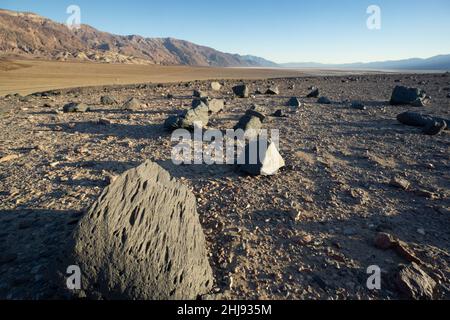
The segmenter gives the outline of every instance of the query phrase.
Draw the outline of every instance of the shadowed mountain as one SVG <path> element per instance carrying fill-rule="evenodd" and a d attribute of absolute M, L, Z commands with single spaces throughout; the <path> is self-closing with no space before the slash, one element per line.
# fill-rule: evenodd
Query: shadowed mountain
<path fill-rule="evenodd" d="M 337 64 L 324 64 L 311 62 L 299 63 L 289 63 L 281 64 L 282 67 L 291 68 L 331 68 L 352 69 L 397 70 L 438 70 L 443 71 L 450 70 L 450 55 L 439 55 L 426 59 L 414 58 L 410 59 L 390 61 L 363 63 Z"/>
<path fill-rule="evenodd" d="M 276 66 L 276 64 L 258 57 L 224 53 L 205 46 L 201 46 L 190 42 L 171 38 L 145 38 L 137 35 L 123 36 L 102 32 L 88 25 L 83 25 L 77 30 L 71 30 L 64 24 L 59 23 L 32 13 L 17 12 L 0 9 L 0 55 L 14 55 L 63 61 L 88 61 L 110 63 L 148 64 L 232 67 L 249 67 Z"/>

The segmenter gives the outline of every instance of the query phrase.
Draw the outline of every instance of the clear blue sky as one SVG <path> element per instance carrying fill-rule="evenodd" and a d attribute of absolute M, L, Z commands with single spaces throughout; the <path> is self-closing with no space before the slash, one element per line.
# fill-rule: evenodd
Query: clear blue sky
<path fill-rule="evenodd" d="M 361 62 L 416 57 L 429 57 L 434 55 L 450 53 L 450 0 L 444 0 L 218 0 L 69 0 L 0 0 L 0 8 L 22 11 L 31 11 L 63 23 L 67 18 L 66 9 L 68 5 L 75 4 L 81 7 L 82 23 L 88 24 L 101 30 L 117 34 L 138 34 L 149 37 L 173 37 L 212 47 L 225 52 L 258 55 L 277 62 L 302 62 L 311 61 L 329 63 Z M 382 30 L 370 30 L 366 27 L 367 7 L 374 4 L 381 8 Z"/>

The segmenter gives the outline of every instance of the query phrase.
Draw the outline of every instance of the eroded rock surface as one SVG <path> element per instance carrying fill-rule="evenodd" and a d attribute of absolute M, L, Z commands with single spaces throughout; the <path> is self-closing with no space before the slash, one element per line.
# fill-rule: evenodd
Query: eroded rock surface
<path fill-rule="evenodd" d="M 82 271 L 82 289 L 91 296 L 106 299 L 195 299 L 200 295 L 207 294 L 213 284 L 212 272 L 208 260 L 204 234 L 197 214 L 195 197 L 186 187 L 170 177 L 169 173 L 151 161 L 147 161 L 138 167 L 127 171 L 120 176 L 106 189 L 79 224 L 74 234 L 74 250 L 72 264 L 78 265 Z"/>

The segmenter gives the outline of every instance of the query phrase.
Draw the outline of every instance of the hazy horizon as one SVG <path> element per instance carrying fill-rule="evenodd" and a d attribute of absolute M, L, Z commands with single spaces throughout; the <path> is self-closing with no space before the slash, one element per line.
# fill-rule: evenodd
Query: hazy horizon
<path fill-rule="evenodd" d="M 172 37 L 211 47 L 224 52 L 258 56 L 279 63 L 294 63 L 311 62 L 329 64 L 361 63 L 431 57 L 450 53 L 450 43 L 443 41 L 442 35 L 450 33 L 450 22 L 447 18 L 450 8 L 450 2 L 444 0 L 422 1 L 415 0 L 377 1 L 357 1 L 344 0 L 337 3 L 323 0 L 315 1 L 295 1 L 291 0 L 247 2 L 243 3 L 233 0 L 222 3 L 210 3 L 203 0 L 199 0 L 194 4 L 176 0 L 151 2 L 136 0 L 111 4 L 102 0 L 91 2 L 85 0 L 73 1 L 62 0 L 55 4 L 53 1 L 3 0 L 0 7 L 8 10 L 33 12 L 59 22 L 65 22 L 69 15 L 66 10 L 69 5 L 78 5 L 81 10 L 81 23 L 90 25 L 99 30 L 115 34 L 126 35 L 134 34 L 146 37 Z M 367 26 L 367 20 L 372 15 L 367 13 L 367 8 L 375 4 L 381 9 L 380 29 L 370 30 Z"/>

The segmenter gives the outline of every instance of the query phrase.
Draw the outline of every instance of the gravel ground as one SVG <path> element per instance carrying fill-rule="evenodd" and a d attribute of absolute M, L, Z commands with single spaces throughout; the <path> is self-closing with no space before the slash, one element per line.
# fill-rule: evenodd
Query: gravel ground
<path fill-rule="evenodd" d="M 245 99 L 235 98 L 230 88 L 241 81 L 226 80 L 221 91 L 209 94 L 226 100 L 226 110 L 212 119 L 209 128 L 231 129 L 242 114 L 254 103 L 272 110 L 286 109 L 286 118 L 269 117 L 264 128 L 280 130 L 280 152 L 288 164 L 274 177 L 251 177 L 241 174 L 233 165 L 190 165 L 176 166 L 170 161 L 172 144 L 162 125 L 167 116 L 190 105 L 193 88 L 208 90 L 209 82 L 205 81 L 175 84 L 102 87 L 62 90 L 56 95 L 0 98 L 0 171 L 0 299 L 56 299 L 63 283 L 56 281 L 50 266 L 60 255 L 77 221 L 114 177 L 148 159 L 155 161 L 192 188 L 198 200 L 198 209 L 208 243 L 211 264 L 215 273 L 216 287 L 210 298 L 235 299 L 398 299 L 404 297 L 394 284 L 399 265 L 411 263 L 393 250 L 379 250 L 373 243 L 378 232 L 386 232 L 402 240 L 423 263 L 424 269 L 437 283 L 434 299 L 450 299 L 450 228 L 449 131 L 437 136 L 424 136 L 420 129 L 404 126 L 395 121 L 397 114 L 411 109 L 450 119 L 450 76 L 441 74 L 423 75 L 380 74 L 359 76 L 329 76 L 247 81 L 253 93 L 258 87 L 264 91 L 271 83 L 279 86 L 281 94 L 276 96 L 258 95 Z M 428 107 L 390 106 L 388 102 L 393 88 L 399 84 L 423 88 L 433 99 Z M 366 288 L 367 267 L 378 264 L 382 271 L 382 289 L 373 291 Z M 70 101 L 82 102 L 92 106 L 92 112 L 76 114 L 60 114 L 63 105 Z M 316 99 L 304 98 L 314 84 L 332 101 L 331 105 L 318 104 Z M 144 102 L 141 110 L 133 112 L 120 111 L 119 106 L 131 96 Z M 294 112 L 282 107 L 291 96 L 298 96 L 304 105 Z M 393 177 L 402 177 L 412 184 L 408 190 L 393 187 L 390 182 Z M 121 103 L 111 106 L 101 106 L 101 95 L 110 95 Z M 350 107 L 352 100 L 364 101 L 368 110 L 357 110 Z M 168 92 L 175 97 L 166 98 Z"/>

